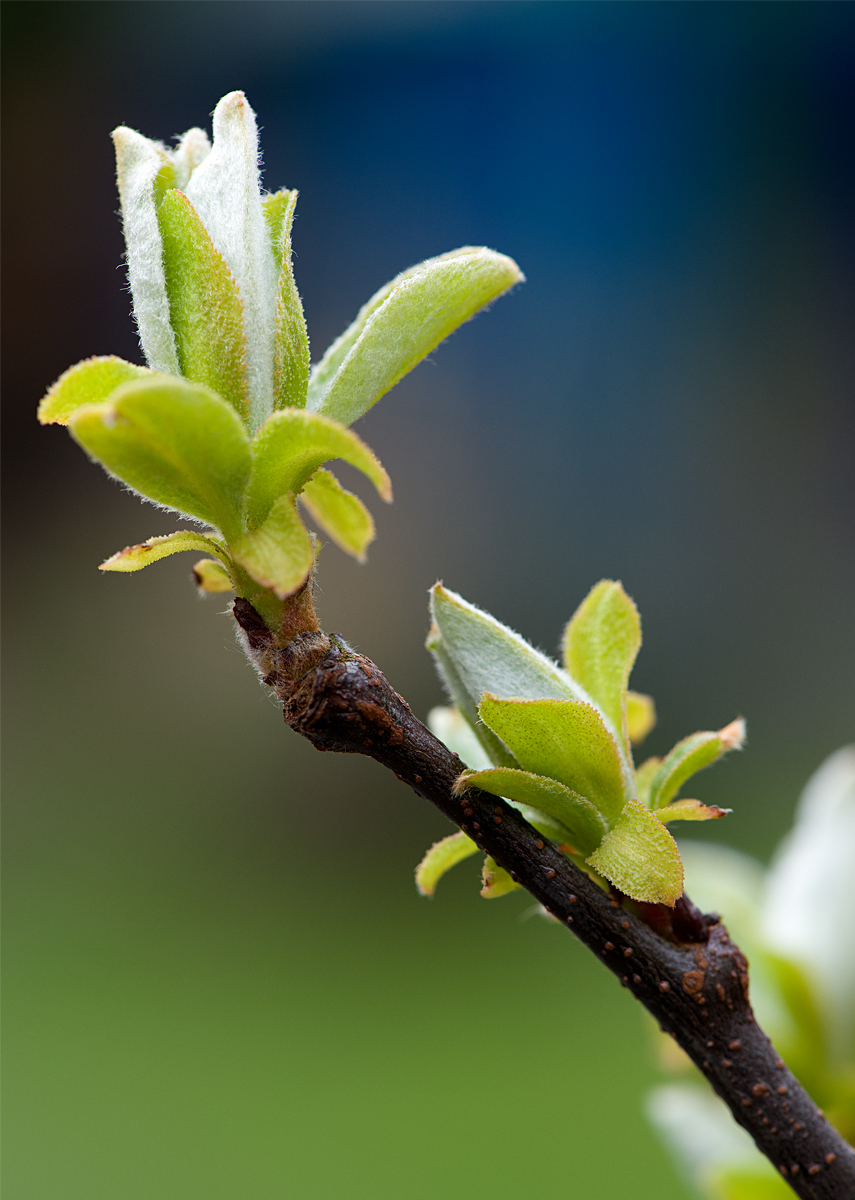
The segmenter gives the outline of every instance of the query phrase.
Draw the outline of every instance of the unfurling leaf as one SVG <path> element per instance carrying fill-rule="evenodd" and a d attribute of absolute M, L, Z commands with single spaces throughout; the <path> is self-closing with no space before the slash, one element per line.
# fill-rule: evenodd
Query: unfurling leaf
<path fill-rule="evenodd" d="M 618 819 L 631 792 L 615 739 L 606 727 L 599 711 L 589 705 L 565 700 L 504 700 L 486 693 L 479 709 L 481 717 L 494 733 L 507 745 L 524 770 L 556 779 L 595 805 L 609 825 Z"/>
<path fill-rule="evenodd" d="M 476 787 L 491 794 L 523 804 L 552 818 L 564 827 L 560 841 L 570 841 L 574 848 L 586 856 L 598 846 L 607 830 L 607 826 L 599 812 L 590 801 L 554 779 L 522 770 L 503 768 L 492 768 L 484 770 L 463 772 L 454 784 L 454 793 L 459 794 L 471 787 Z"/>
<path fill-rule="evenodd" d="M 169 190 L 157 212 L 163 243 L 163 263 L 171 318 L 182 375 L 192 381 L 207 386 L 230 402 L 244 422 L 249 421 L 249 400 L 246 339 L 241 298 L 234 278 L 190 201 L 181 191 Z"/>
<path fill-rule="evenodd" d="M 478 311 L 524 278 L 513 260 L 488 249 L 467 247 L 427 262 L 406 272 L 369 302 L 348 331 L 329 349 L 310 382 L 308 407 L 350 426 L 444 339 Z"/>
<path fill-rule="evenodd" d="M 193 574 L 200 592 L 216 594 L 234 590 L 234 584 L 225 568 L 217 560 L 205 558 L 198 561 L 193 568 Z"/>
<path fill-rule="evenodd" d="M 233 557 L 263 587 L 272 589 L 281 600 L 295 592 L 308 577 L 314 562 L 314 552 L 311 539 L 296 510 L 295 499 L 291 493 L 286 493 L 276 501 L 263 524 L 245 534 L 230 546 Z"/>
<path fill-rule="evenodd" d="M 276 499 L 288 491 L 297 495 L 317 469 L 331 459 L 342 459 L 363 472 L 374 484 L 383 499 L 391 500 L 391 486 L 388 475 L 374 454 L 357 436 L 334 421 L 303 410 L 287 409 L 273 414 L 260 429 L 252 444 L 253 456 L 252 472 L 247 495 L 248 512 L 251 525 L 263 521 Z"/>
<path fill-rule="evenodd" d="M 476 704 L 464 684 L 434 622 L 429 632 L 426 645 L 434 659 L 434 663 L 447 691 L 462 719 L 466 721 L 487 760 L 485 765 L 492 764 L 512 767 L 519 766 L 513 756 L 500 740 L 479 718 Z M 471 762 L 459 751 L 466 762 Z"/>
<path fill-rule="evenodd" d="M 707 806 L 694 799 L 681 799 L 654 811 L 654 815 L 662 822 L 669 822 L 675 820 L 681 820 L 702 821 L 720 818 L 730 813 L 733 810 L 721 808 L 717 806 Z"/>
<path fill-rule="evenodd" d="M 365 561 L 367 547 L 374 540 L 375 528 L 373 518 L 359 498 L 343 487 L 332 473 L 321 467 L 305 484 L 299 499 L 316 523 L 324 529 L 340 548 L 361 561 Z"/>
<path fill-rule="evenodd" d="M 215 526 L 230 541 L 242 527 L 243 496 L 250 469 L 249 439 L 239 417 L 228 403 L 203 387 L 178 378 L 155 375 L 118 387 L 107 404 L 83 406 L 70 416 L 69 427 L 76 440 L 113 475 L 150 500 Z"/>
<path fill-rule="evenodd" d="M 481 897 L 489 899 L 498 898 L 520 888 L 520 883 L 514 881 L 508 872 L 497 864 L 492 857 L 486 855 L 482 869 L 482 880 Z"/>
<path fill-rule="evenodd" d="M 279 276 L 277 290 L 276 315 L 276 344 L 274 368 L 274 401 L 276 409 L 290 406 L 303 408 L 306 402 L 310 363 L 309 341 L 301 302 L 294 278 L 292 263 L 291 234 L 294 213 L 298 192 L 284 189 L 261 200 L 270 233 L 271 243 Z"/>
<path fill-rule="evenodd" d="M 456 864 L 477 853 L 479 848 L 465 833 L 459 832 L 447 837 L 434 844 L 427 852 L 415 871 L 415 877 L 418 890 L 422 896 L 432 896 L 441 877 Z"/>
<path fill-rule="evenodd" d="M 689 736 L 677 743 L 661 763 L 651 781 L 650 792 L 650 808 L 655 809 L 665 807 L 690 777 L 715 761 L 728 751 L 741 748 L 745 733 L 745 724 L 740 718 L 718 732 L 702 731 Z"/>
<path fill-rule="evenodd" d="M 641 627 L 636 607 L 619 582 L 604 579 L 594 587 L 579 607 L 566 628 L 563 640 L 563 666 L 585 690 L 607 717 L 615 731 L 627 741 L 626 693 L 629 676 L 641 643 Z"/>
<path fill-rule="evenodd" d="M 276 266 L 259 188 L 259 148 L 255 115 L 243 92 L 235 91 L 220 99 L 213 113 L 213 148 L 191 175 L 185 192 L 236 282 L 243 307 L 249 399 L 250 427 L 255 432 L 273 409 L 273 370 L 275 339 Z"/>
<path fill-rule="evenodd" d="M 465 690 L 476 708 L 486 691 L 501 698 L 541 699 L 546 698 L 589 702 L 590 698 L 565 671 L 506 626 L 440 584 L 431 588 L 431 613 L 444 647 Z"/>
<path fill-rule="evenodd" d="M 605 836 L 600 846 L 587 860 L 590 865 L 627 896 L 638 901 L 664 904 L 672 908 L 683 891 L 683 869 L 676 843 L 661 821 L 637 800 L 632 799 L 626 805 L 618 821 Z"/>
<path fill-rule="evenodd" d="M 104 561 L 98 568 L 103 571 L 118 572 L 135 572 L 158 560 L 183 551 L 205 551 L 223 557 L 225 553 L 224 548 L 219 542 L 192 531 L 181 530 L 169 535 L 152 537 L 143 543 L 127 547 Z"/>
<path fill-rule="evenodd" d="M 116 388 L 126 382 L 153 375 L 149 369 L 128 362 L 116 356 L 95 356 L 80 362 L 66 370 L 52 386 L 39 404 L 37 415 L 39 422 L 43 424 L 55 423 L 66 425 L 74 412 L 83 405 L 104 403 Z"/>
<path fill-rule="evenodd" d="M 634 746 L 640 745 L 646 738 L 656 724 L 656 716 L 654 700 L 650 696 L 634 692 L 630 690 L 627 694 L 627 730 L 630 742 Z"/>

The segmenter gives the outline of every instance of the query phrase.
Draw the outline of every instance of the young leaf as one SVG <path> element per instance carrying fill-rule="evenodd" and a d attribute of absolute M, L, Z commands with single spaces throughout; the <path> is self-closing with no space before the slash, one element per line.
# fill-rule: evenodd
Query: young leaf
<path fill-rule="evenodd" d="M 437 706 L 428 713 L 426 723 L 431 732 L 441 741 L 469 767 L 475 770 L 486 769 L 491 765 L 491 760 L 481 745 L 473 729 L 457 708 L 449 706 Z"/>
<path fill-rule="evenodd" d="M 486 856 L 482 869 L 482 880 L 481 897 L 489 899 L 498 898 L 520 888 L 520 884 L 512 879 L 509 873 L 497 864 L 491 856 Z"/>
<path fill-rule="evenodd" d="M 418 891 L 422 896 L 433 896 L 440 878 L 456 864 L 477 853 L 479 848 L 465 833 L 459 832 L 447 837 L 434 844 L 427 852 L 416 869 L 415 878 Z"/>
<path fill-rule="evenodd" d="M 444 258 L 430 260 L 400 279 L 364 323 L 325 390 L 311 389 L 308 407 L 350 426 L 446 337 L 481 309 L 524 278 L 514 260 L 485 248 L 467 248 Z M 328 376 L 328 365 L 321 364 L 316 376 Z M 337 356 L 342 346 L 330 348 L 330 357 Z M 346 344 L 351 331 L 342 340 Z"/>
<path fill-rule="evenodd" d="M 306 579 L 314 564 L 314 553 L 311 539 L 297 512 L 293 495 L 287 492 L 276 501 L 263 524 L 245 534 L 230 547 L 234 559 L 247 570 L 251 577 L 264 587 L 272 589 L 281 600 L 294 593 Z"/>
<path fill-rule="evenodd" d="M 587 692 L 604 713 L 615 730 L 628 742 L 626 704 L 626 693 L 629 676 L 641 643 L 641 627 L 636 607 L 619 582 L 604 580 L 594 586 L 567 625 L 563 640 L 563 665 L 568 672 Z"/>
<path fill-rule="evenodd" d="M 112 394 L 109 404 L 80 407 L 70 418 L 69 427 L 76 440 L 113 475 L 150 500 L 203 521 L 221 530 L 228 541 L 240 531 L 244 492 L 250 469 L 249 443 L 245 429 L 231 406 L 209 390 L 181 379 L 157 375 L 119 386 Z"/>
<path fill-rule="evenodd" d="M 257 429 L 273 409 L 273 370 L 275 335 L 276 270 L 259 188 L 258 139 L 255 116 L 242 92 L 232 92 L 219 101 L 213 113 L 213 149 L 192 173 L 185 192 L 237 283 L 244 311 L 244 324 L 247 340 L 247 372 L 251 430 Z"/>
<path fill-rule="evenodd" d="M 215 540 L 189 530 L 181 530 L 169 535 L 153 537 L 143 543 L 127 547 L 104 561 L 98 568 L 103 571 L 120 572 L 135 572 L 158 560 L 179 552 L 192 550 L 199 551 L 206 551 L 228 561 L 223 546 Z"/>
<path fill-rule="evenodd" d="M 341 549 L 364 562 L 367 548 L 375 536 L 375 526 L 372 516 L 358 498 L 343 487 L 332 473 L 321 468 L 308 480 L 300 494 L 299 499 L 316 523 L 325 530 Z"/>
<path fill-rule="evenodd" d="M 297 495 L 317 469 L 331 459 L 343 459 L 367 475 L 385 501 L 391 500 L 391 486 L 388 475 L 374 454 L 357 436 L 334 421 L 302 410 L 286 409 L 273 414 L 258 432 L 252 444 L 253 457 L 252 472 L 247 494 L 248 513 L 251 525 L 263 521 L 275 500 L 287 491 Z"/>
<path fill-rule="evenodd" d="M 672 908 L 683 891 L 683 869 L 676 843 L 663 824 L 636 799 L 628 801 L 618 821 L 605 836 L 600 846 L 587 860 L 590 865 L 626 895 L 638 901 L 664 904 Z"/>
<path fill-rule="evenodd" d="M 41 424 L 55 423 L 66 425 L 76 409 L 84 405 L 105 402 L 118 385 L 153 374 L 149 369 L 128 362 L 116 356 L 95 356 L 78 363 L 66 370 L 51 387 L 39 404 L 37 418 Z"/>
<path fill-rule="evenodd" d="M 478 711 L 487 725 L 509 748 L 524 770 L 555 779 L 593 803 L 610 825 L 618 818 L 631 792 L 625 789 L 624 770 L 615 740 L 604 724 L 600 713 L 589 705 L 568 700 L 504 700 L 486 693 Z"/>
<path fill-rule="evenodd" d="M 656 716 L 654 700 L 650 696 L 634 692 L 630 690 L 627 694 L 627 730 L 630 742 L 634 746 L 641 744 L 646 738 L 656 724 Z"/>
<path fill-rule="evenodd" d="M 206 132 L 202 128 L 194 127 L 183 134 L 174 150 L 169 154 L 175 171 L 175 181 L 174 186 L 184 192 L 193 172 L 207 157 L 211 151 L 211 145 Z"/>
<path fill-rule="evenodd" d="M 694 799 L 681 799 L 666 806 L 655 810 L 654 814 L 661 822 L 669 822 L 673 820 L 680 820 L 703 821 L 720 818 L 729 813 L 733 810 L 721 808 L 717 806 L 707 806 Z"/>
<path fill-rule="evenodd" d="M 650 808 L 655 809 L 662 808 L 671 800 L 690 777 L 705 767 L 710 765 L 728 751 L 741 748 L 745 733 L 744 721 L 737 720 L 718 732 L 702 731 L 689 736 L 677 743 L 663 761 L 652 778 L 650 792 Z"/>
<path fill-rule="evenodd" d="M 140 339 L 149 366 L 154 370 L 179 376 L 180 370 L 171 324 L 162 259 L 162 242 L 157 217 L 157 195 L 165 184 L 174 186 L 175 171 L 163 147 L 127 127 L 120 126 L 113 133 L 125 239 L 129 281 L 133 297 L 133 309 Z"/>
<path fill-rule="evenodd" d="M 653 779 L 663 760 L 661 757 L 653 756 L 644 761 L 635 771 L 635 797 L 641 801 L 646 807 L 650 808 L 650 792 Z"/>
<path fill-rule="evenodd" d="M 426 647 L 432 655 L 438 674 L 462 719 L 466 722 L 487 760 L 486 765 L 515 767 L 519 765 L 507 748 L 485 724 L 479 717 L 475 703 L 465 686 L 435 624 L 433 624 L 426 639 Z M 449 748 L 461 754 L 465 761 L 476 767 L 456 747 L 449 744 Z"/>
<path fill-rule="evenodd" d="M 194 577 L 200 592 L 209 593 L 222 593 L 234 590 L 234 584 L 228 573 L 220 563 L 213 559 L 204 558 L 198 561 L 193 568 Z"/>
<path fill-rule="evenodd" d="M 571 841 L 575 849 L 587 856 L 598 846 L 607 830 L 607 825 L 593 804 L 557 780 L 523 770 L 503 768 L 492 768 L 479 771 L 466 771 L 459 776 L 454 785 L 455 794 L 460 794 L 468 788 L 477 787 L 491 794 L 524 804 L 558 821 L 567 830 L 561 840 Z"/>
<path fill-rule="evenodd" d="M 190 380 L 209 387 L 229 401 L 245 422 L 249 419 L 246 340 L 241 299 L 234 278 L 187 197 L 179 191 L 169 190 L 157 212 L 163 240 L 163 263 L 172 324 L 182 374 Z"/>
<path fill-rule="evenodd" d="M 589 697 L 565 672 L 509 628 L 440 584 L 431 588 L 431 615 L 458 675 L 473 703 L 477 706 L 486 691 L 503 698 L 541 699 L 549 698 L 589 702 Z"/>
<path fill-rule="evenodd" d="M 290 406 L 305 407 L 310 363 L 309 341 L 303 310 L 293 273 L 291 241 L 292 224 L 298 192 L 284 189 L 262 199 L 264 214 L 268 224 L 276 266 L 279 273 L 276 306 L 276 348 L 274 368 L 274 401 L 276 409 Z"/>

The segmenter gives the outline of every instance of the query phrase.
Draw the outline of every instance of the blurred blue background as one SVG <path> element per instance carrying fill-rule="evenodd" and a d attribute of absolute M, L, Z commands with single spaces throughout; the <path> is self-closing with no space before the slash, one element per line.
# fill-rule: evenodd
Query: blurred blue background
<path fill-rule="evenodd" d="M 301 1 L 64 3 L 9 1 L 4 5 L 6 696 L 6 1185 L 8 1200 L 310 1200 L 532 1195 L 544 1190 L 585 1200 L 686 1196 L 639 1108 L 655 1072 L 638 1008 L 569 936 L 527 916 L 525 895 L 484 904 L 470 862 L 428 903 L 415 896 L 411 869 L 446 823 L 371 762 L 321 756 L 288 732 L 237 651 L 221 601 L 196 599 L 184 556 L 130 578 L 99 576 L 97 563 L 122 546 L 174 528 L 174 520 L 118 490 L 60 431 L 34 425 L 35 402 L 66 365 L 97 352 L 139 359 L 124 283 L 109 131 L 121 122 L 163 139 L 202 123 L 225 91 L 245 88 L 263 127 L 266 185 L 299 187 L 295 262 L 316 358 L 376 288 L 408 264 L 465 243 L 488 244 L 517 258 L 529 282 L 454 336 L 358 426 L 390 471 L 397 491 L 365 568 L 325 550 L 318 599 L 323 620 L 376 660 L 421 716 L 442 697 L 424 648 L 427 587 L 438 577 L 552 653 L 570 612 L 599 577 L 620 577 L 641 608 L 646 638 L 633 684 L 656 695 L 661 720 L 648 751 L 743 713 L 750 729 L 747 752 L 698 781 L 697 795 L 736 812 L 700 833 L 767 857 L 789 823 L 800 786 L 825 754 L 852 738 L 855 570 L 853 374 L 855 10 L 850 4 Z"/>

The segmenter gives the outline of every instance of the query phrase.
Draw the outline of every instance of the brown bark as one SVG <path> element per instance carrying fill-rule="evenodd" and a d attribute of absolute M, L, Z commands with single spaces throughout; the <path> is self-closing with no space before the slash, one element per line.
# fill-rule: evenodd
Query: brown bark
<path fill-rule="evenodd" d="M 234 610 L 251 657 L 283 703 L 286 723 L 320 750 L 366 754 L 390 769 L 422 797 L 430 801 L 518 880 L 555 918 L 577 935 L 641 1002 L 682 1047 L 794 1191 L 807 1200 L 838 1200 L 855 1195 L 855 1153 L 826 1119 L 778 1055 L 750 1010 L 748 963 L 717 916 L 701 914 L 684 896 L 673 911 L 657 905 L 636 905 L 619 895 L 608 895 L 506 802 L 472 788 L 456 798 L 452 785 L 465 765 L 428 731 L 371 661 L 350 649 L 336 634 L 304 633 L 280 650 L 249 603 L 238 599 Z"/>

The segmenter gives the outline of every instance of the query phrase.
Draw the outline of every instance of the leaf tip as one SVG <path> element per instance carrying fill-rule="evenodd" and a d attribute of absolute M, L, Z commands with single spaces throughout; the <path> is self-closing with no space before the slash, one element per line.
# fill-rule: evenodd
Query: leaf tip
<path fill-rule="evenodd" d="M 718 736 L 721 742 L 723 751 L 741 750 L 743 747 L 746 736 L 746 721 L 742 718 L 737 718 L 719 731 Z"/>

